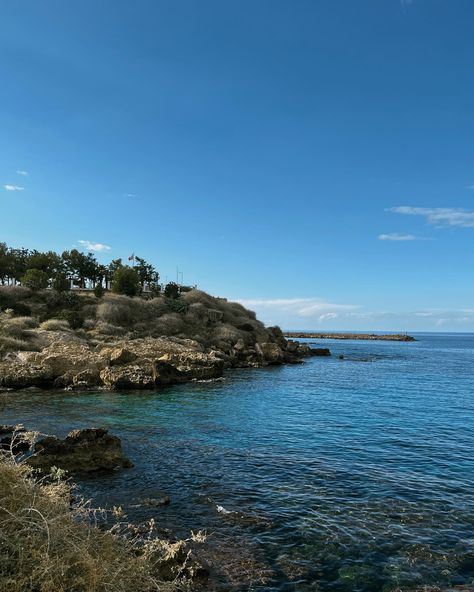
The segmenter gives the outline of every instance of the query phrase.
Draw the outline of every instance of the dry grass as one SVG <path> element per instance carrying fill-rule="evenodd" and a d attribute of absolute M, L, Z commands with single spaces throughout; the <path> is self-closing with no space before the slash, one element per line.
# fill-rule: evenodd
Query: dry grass
<path fill-rule="evenodd" d="M 19 592 L 172 592 L 189 588 L 189 582 L 181 577 L 188 557 L 183 551 L 183 542 L 171 544 L 151 537 L 153 523 L 146 534 L 121 522 L 108 531 L 98 527 L 91 518 L 95 515 L 83 502 L 73 502 L 69 485 L 50 476 L 47 482 L 38 482 L 26 466 L 16 463 L 12 455 L 0 451 L 0 592 Z M 174 567 L 178 556 L 184 559 L 179 568 Z"/>
<path fill-rule="evenodd" d="M 30 342 L 33 335 L 32 330 L 38 324 L 36 319 L 29 317 L 14 317 L 8 312 L 0 313 L 0 355 L 13 351 L 24 350 L 31 349 Z"/>
<path fill-rule="evenodd" d="M 50 319 L 45 321 L 40 324 L 40 328 L 47 331 L 70 331 L 70 327 L 68 322 L 64 320 L 56 319 Z"/>

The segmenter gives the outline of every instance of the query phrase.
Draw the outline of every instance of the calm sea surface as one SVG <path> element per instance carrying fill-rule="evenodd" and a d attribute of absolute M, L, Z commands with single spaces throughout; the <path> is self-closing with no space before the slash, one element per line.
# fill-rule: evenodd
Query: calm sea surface
<path fill-rule="evenodd" d="M 13 395 L 1 419 L 3 423 L 22 422 L 29 427 L 64 436 L 72 427 L 105 426 L 120 437 L 135 467 L 112 476 L 96 478 L 81 483 L 84 492 L 98 504 L 122 505 L 132 519 L 140 520 L 153 516 L 159 524 L 180 536 L 201 529 L 209 534 L 202 551 L 215 566 L 210 586 L 213 590 L 381 592 L 432 584 L 474 584 L 474 334 L 419 334 L 415 343 L 344 341 L 307 342 L 332 348 L 333 357 L 309 359 L 304 365 L 255 370 L 231 371 L 222 382 L 185 385 L 157 393 L 110 394 L 20 393 Z M 143 505 L 143 499 L 170 495 L 171 505 L 155 508 Z"/>

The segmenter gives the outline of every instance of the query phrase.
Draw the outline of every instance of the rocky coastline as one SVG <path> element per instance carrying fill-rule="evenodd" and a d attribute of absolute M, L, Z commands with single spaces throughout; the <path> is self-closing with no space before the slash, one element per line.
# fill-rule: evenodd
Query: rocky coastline
<path fill-rule="evenodd" d="M 74 330 L 64 322 L 54 319 L 35 324 L 34 317 L 18 317 L 6 311 L 2 313 L 3 329 L 19 332 L 20 323 L 24 323 L 22 349 L 11 348 L 0 358 L 0 388 L 4 392 L 35 388 L 46 389 L 86 390 L 91 389 L 101 390 L 158 389 L 170 385 L 192 381 L 219 379 L 227 368 L 256 368 L 274 365 L 301 363 L 305 358 L 314 355 L 324 356 L 331 354 L 327 348 L 314 349 L 295 340 L 286 339 L 278 327 L 267 328 L 255 318 L 255 314 L 237 304 L 214 298 L 202 292 L 194 291 L 180 298 L 181 313 L 157 312 L 158 307 L 173 306 L 177 303 L 160 299 L 144 302 L 137 298 L 111 297 L 93 305 L 88 304 L 92 318 L 86 327 Z M 114 318 L 116 324 L 113 335 L 103 333 L 104 322 L 101 316 L 107 319 Z M 134 323 L 132 318 L 139 315 L 141 319 Z"/>

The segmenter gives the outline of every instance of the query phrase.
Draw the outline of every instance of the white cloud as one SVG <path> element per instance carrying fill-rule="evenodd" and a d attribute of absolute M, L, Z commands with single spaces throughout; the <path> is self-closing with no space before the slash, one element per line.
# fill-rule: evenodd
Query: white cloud
<path fill-rule="evenodd" d="M 328 320 L 334 319 L 338 317 L 339 316 L 338 313 L 325 313 L 327 314 L 320 315 L 319 320 L 321 322 Z"/>
<path fill-rule="evenodd" d="M 387 211 L 400 214 L 418 216 L 424 217 L 429 224 L 440 226 L 451 226 L 469 228 L 474 227 L 474 211 L 465 210 L 460 208 L 430 208 L 407 206 L 390 207 Z"/>
<path fill-rule="evenodd" d="M 23 170 L 17 170 L 16 173 L 21 176 L 24 176 L 25 177 L 29 175 L 29 173 L 27 171 Z"/>
<path fill-rule="evenodd" d="M 130 198 L 134 198 L 138 197 L 138 195 L 133 193 L 126 193 L 125 192 L 124 197 Z"/>
<path fill-rule="evenodd" d="M 256 311 L 259 319 L 268 324 L 280 324 L 287 327 L 305 326 L 309 326 L 329 320 L 335 319 L 342 313 L 354 310 L 360 308 L 356 305 L 334 303 L 315 298 L 291 298 L 287 299 L 277 298 L 275 299 L 239 299 L 236 300 L 246 307 Z"/>
<path fill-rule="evenodd" d="M 390 233 L 386 234 L 380 234 L 378 237 L 379 240 L 388 241 L 410 241 L 417 240 L 418 237 L 414 236 L 416 235 L 408 234 L 393 233 Z"/>
<path fill-rule="evenodd" d="M 87 250 L 90 251 L 102 252 L 111 250 L 111 247 L 105 244 L 100 243 L 96 243 L 86 240 L 78 240 L 78 243 Z"/>
<path fill-rule="evenodd" d="M 450 330 L 455 331 L 474 331 L 474 308 L 448 309 L 429 308 L 414 310 L 371 310 L 359 305 L 335 303 L 316 298 L 271 298 L 269 299 L 240 299 L 236 301 L 257 312 L 257 318 L 267 325 L 278 325 L 285 329 L 305 330 L 376 331 L 392 331 L 397 332 Z"/>
<path fill-rule="evenodd" d="M 4 188 L 6 191 L 23 191 L 24 189 L 24 187 L 11 184 L 6 184 L 5 183 Z"/>

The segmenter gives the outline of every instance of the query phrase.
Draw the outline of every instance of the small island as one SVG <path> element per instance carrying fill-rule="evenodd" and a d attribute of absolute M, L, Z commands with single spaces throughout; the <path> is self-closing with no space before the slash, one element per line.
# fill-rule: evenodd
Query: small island
<path fill-rule="evenodd" d="M 417 341 L 414 337 L 407 334 L 378 334 L 356 333 L 333 333 L 299 332 L 293 332 L 284 332 L 285 338 L 298 339 L 306 338 L 317 339 L 327 339 L 350 340 L 366 340 L 389 341 L 395 341 L 408 342 Z"/>

